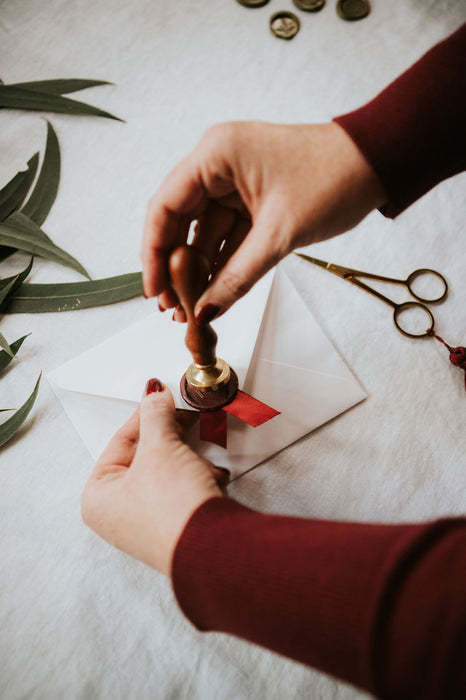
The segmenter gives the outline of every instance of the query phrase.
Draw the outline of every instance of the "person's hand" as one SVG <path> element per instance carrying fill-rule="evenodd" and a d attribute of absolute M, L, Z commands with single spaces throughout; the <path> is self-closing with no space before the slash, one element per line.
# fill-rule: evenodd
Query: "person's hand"
<path fill-rule="evenodd" d="M 206 323 L 224 311 L 251 288 L 262 275 L 295 248 L 328 238 L 352 228 L 373 209 L 382 205 L 387 200 L 379 179 L 345 131 L 336 124 L 283 126 L 257 122 L 235 122 L 215 126 L 208 130 L 192 153 L 173 169 L 149 203 L 144 230 L 142 252 L 144 291 L 147 297 L 157 296 L 161 310 L 177 305 L 177 299 L 168 282 L 167 261 L 171 249 L 186 243 L 191 222 L 197 221 L 193 243 L 203 251 L 210 261 L 213 278 L 196 305 L 196 320 Z"/>
<path fill-rule="evenodd" d="M 212 497 L 222 496 L 221 486 L 225 486 L 228 479 L 228 472 L 197 455 L 181 439 L 183 427 L 195 413 L 186 411 L 175 412 L 172 394 L 157 379 L 148 381 L 146 392 L 138 409 L 112 439 L 98 461 L 85 487 L 82 498 L 82 516 L 85 523 L 109 543 L 167 575 L 170 574 L 171 561 L 178 540 L 189 518 L 202 503 Z"/>

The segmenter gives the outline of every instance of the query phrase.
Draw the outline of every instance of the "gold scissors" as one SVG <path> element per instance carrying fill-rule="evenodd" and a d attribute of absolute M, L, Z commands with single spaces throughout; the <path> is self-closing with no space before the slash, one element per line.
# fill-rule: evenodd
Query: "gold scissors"
<path fill-rule="evenodd" d="M 434 327 L 434 316 L 425 304 L 438 303 L 446 298 L 448 291 L 448 285 L 443 275 L 432 269 L 424 268 L 413 271 L 407 278 L 401 280 L 356 270 L 317 259 L 301 253 L 294 254 L 309 262 L 324 268 L 336 275 L 361 288 L 383 301 L 394 309 L 393 316 L 394 325 L 401 334 L 413 338 L 429 336 Z M 401 303 L 397 303 L 361 281 L 360 277 L 403 286 L 407 288 L 409 293 L 417 301 L 409 301 Z M 426 331 L 419 333 L 412 333 L 405 329 L 399 322 L 400 317 L 403 312 L 413 308 L 418 309 L 428 315 L 430 326 Z M 415 293 L 412 286 L 415 280 L 424 275 L 433 276 L 441 281 L 443 289 L 439 296 L 432 298 L 426 298 Z"/>

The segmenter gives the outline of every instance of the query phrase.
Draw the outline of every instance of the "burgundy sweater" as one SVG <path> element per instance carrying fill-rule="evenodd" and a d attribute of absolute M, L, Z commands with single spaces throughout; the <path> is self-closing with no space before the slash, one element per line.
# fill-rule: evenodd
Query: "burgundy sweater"
<path fill-rule="evenodd" d="M 380 697 L 412 700 L 466 698 L 466 519 L 445 519 L 430 523 L 389 525 L 336 522 L 262 514 L 227 498 L 213 498 L 202 505 L 191 517 L 177 545 L 172 566 L 173 587 L 182 610 L 198 629 L 224 632 L 243 638 L 364 688 Z M 466 25 L 434 48 L 365 107 L 335 119 L 353 139 L 381 179 L 390 200 L 384 213 L 393 217 L 442 180 L 466 168 Z"/>

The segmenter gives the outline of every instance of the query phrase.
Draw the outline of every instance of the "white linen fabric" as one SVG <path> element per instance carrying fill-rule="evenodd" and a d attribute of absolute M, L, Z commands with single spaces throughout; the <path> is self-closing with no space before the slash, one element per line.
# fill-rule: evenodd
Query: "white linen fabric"
<path fill-rule="evenodd" d="M 279 122 L 323 122 L 366 101 L 434 44 L 466 19 L 464 1 L 372 0 L 372 13 L 361 22 L 347 23 L 338 18 L 332 1 L 318 14 L 300 13 L 302 29 L 291 43 L 274 39 L 267 26 L 272 11 L 295 8 L 289 0 L 250 11 L 233 0 L 114 1 L 4 0 L 0 4 L 0 77 L 7 83 L 58 77 L 103 78 L 116 83 L 74 95 L 124 117 L 126 124 L 93 118 L 47 115 L 58 132 L 63 156 L 59 196 L 44 226 L 51 237 L 80 260 L 95 278 L 136 270 L 146 203 L 169 169 L 192 148 L 209 124 L 230 119 L 261 119 Z M 169 699 L 320 698 L 331 700 L 362 698 L 364 694 L 317 672 L 240 641 L 215 634 L 199 634 L 180 614 L 166 579 L 102 542 L 80 522 L 79 500 L 93 462 L 45 380 L 33 412 L 21 432 L 0 453 L 0 696 L 5 700 Z M 466 397 L 463 374 L 449 363 L 447 350 L 434 340 L 414 341 L 395 332 L 388 308 L 337 278 L 292 257 L 283 263 L 287 273 L 328 337 L 366 388 L 370 398 L 241 477 L 230 488 L 231 495 L 246 504 L 265 511 L 331 519 L 387 522 L 416 521 L 465 512 Z M 418 267 L 432 267 L 445 273 L 451 289 L 447 301 L 435 309 L 438 332 L 451 344 L 466 344 L 464 224 L 464 174 L 439 185 L 393 222 L 374 212 L 351 233 L 312 247 L 312 254 L 330 261 L 399 277 Z M 0 381 L 1 406 L 18 406 L 26 399 L 40 370 L 49 371 L 147 315 L 153 303 L 140 299 L 118 305 L 76 313 L 1 317 L 2 333 L 11 341 L 31 331 L 18 357 Z M 45 141 L 45 125 L 38 114 L 0 110 L 0 185 L 7 181 Z M 36 282 L 78 280 L 73 272 L 39 260 L 30 279 Z M 24 267 L 25 256 L 16 255 L 1 265 L 2 276 Z"/>

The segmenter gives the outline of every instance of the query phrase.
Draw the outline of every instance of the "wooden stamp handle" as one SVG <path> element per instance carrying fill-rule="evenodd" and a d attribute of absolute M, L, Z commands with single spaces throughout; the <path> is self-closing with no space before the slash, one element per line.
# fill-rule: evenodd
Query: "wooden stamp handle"
<path fill-rule="evenodd" d="M 185 338 L 186 346 L 190 352 L 196 364 L 206 366 L 216 362 L 216 353 L 217 335 L 212 327 L 208 324 L 198 325 L 194 317 L 194 308 L 197 301 L 207 286 L 210 269 L 208 260 L 200 250 L 193 246 L 184 245 L 177 248 L 171 253 L 169 260 L 169 272 L 171 283 L 186 314 L 188 326 Z"/>

